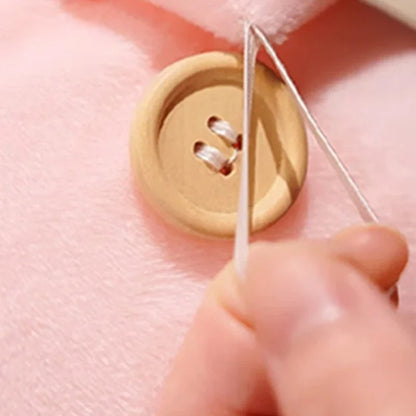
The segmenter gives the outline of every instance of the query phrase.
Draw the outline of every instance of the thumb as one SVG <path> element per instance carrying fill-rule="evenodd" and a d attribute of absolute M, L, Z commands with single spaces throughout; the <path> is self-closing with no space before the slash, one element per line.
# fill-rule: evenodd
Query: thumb
<path fill-rule="evenodd" d="M 256 336 L 265 359 L 267 371 L 275 398 L 283 415 L 298 416 L 321 416 L 416 415 L 416 350 L 411 337 L 401 325 L 398 318 L 380 292 L 375 289 L 365 280 L 361 271 L 338 255 L 329 256 L 303 249 L 301 245 L 285 244 L 278 248 L 266 245 L 254 248 L 250 254 L 247 280 L 243 283 L 243 292 Z"/>

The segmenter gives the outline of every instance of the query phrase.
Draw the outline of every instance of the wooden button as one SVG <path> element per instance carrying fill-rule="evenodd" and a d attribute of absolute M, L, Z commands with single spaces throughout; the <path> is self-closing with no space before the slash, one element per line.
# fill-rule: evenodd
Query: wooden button
<path fill-rule="evenodd" d="M 166 220 L 188 231 L 214 237 L 233 237 L 236 226 L 241 156 L 234 162 L 228 175 L 216 172 L 195 155 L 195 144 L 201 142 L 214 147 L 227 156 L 231 156 L 234 150 L 229 143 L 211 130 L 207 122 L 213 117 L 227 121 L 238 133 L 242 133 L 243 75 L 243 63 L 241 54 L 210 52 L 188 58 L 171 65 L 159 75 L 138 108 L 133 122 L 131 136 L 131 160 L 135 176 L 140 184 L 141 191 Z M 303 122 L 287 88 L 271 69 L 258 62 L 256 69 L 253 103 L 250 157 L 251 181 L 252 231 L 263 229 L 281 217 L 294 202 L 304 181 L 307 164 L 307 142 Z"/>

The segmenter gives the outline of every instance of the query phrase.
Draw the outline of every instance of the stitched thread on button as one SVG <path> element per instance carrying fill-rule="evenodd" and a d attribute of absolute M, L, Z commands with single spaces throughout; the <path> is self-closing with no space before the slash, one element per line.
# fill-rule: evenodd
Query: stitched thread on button
<path fill-rule="evenodd" d="M 219 136 L 225 139 L 231 143 L 232 147 L 238 150 L 241 150 L 242 144 L 242 135 L 236 133 L 231 124 L 224 120 L 223 120 L 216 116 L 211 116 L 208 120 L 207 125 L 210 130 Z"/>
<path fill-rule="evenodd" d="M 228 176 L 233 170 L 233 164 L 237 159 L 242 147 L 241 145 L 242 141 L 241 135 L 236 132 L 229 122 L 223 120 L 216 116 L 213 116 L 208 119 L 207 124 L 208 128 L 214 133 L 228 142 L 234 150 L 232 157 L 228 158 L 222 154 L 222 152 L 215 147 L 207 144 L 201 141 L 196 142 L 193 149 L 195 156 L 206 163 L 209 167 L 218 173 Z"/>

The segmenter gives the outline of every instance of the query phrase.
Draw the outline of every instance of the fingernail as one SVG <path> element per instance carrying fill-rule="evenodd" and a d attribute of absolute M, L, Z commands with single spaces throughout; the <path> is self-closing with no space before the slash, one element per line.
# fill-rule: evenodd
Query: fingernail
<path fill-rule="evenodd" d="M 356 270 L 335 258 L 309 253 L 307 250 L 264 248 L 252 252 L 249 259 L 248 276 L 245 288 L 249 306 L 257 332 L 265 345 L 275 353 L 285 354 L 299 338 L 303 337 L 323 326 L 331 325 L 342 318 L 357 307 L 356 302 L 358 297 L 356 283 L 361 278 Z"/>

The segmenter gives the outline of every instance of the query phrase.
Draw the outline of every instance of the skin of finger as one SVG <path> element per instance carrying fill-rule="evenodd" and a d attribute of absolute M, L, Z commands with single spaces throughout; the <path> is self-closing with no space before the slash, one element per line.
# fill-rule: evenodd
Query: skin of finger
<path fill-rule="evenodd" d="M 168 379 L 163 392 L 159 416 L 194 414 L 204 415 L 241 414 L 247 410 L 254 414 L 275 414 L 274 400 L 264 368 L 264 364 L 259 352 L 239 283 L 233 272 L 233 267 L 230 263 L 217 277 L 210 286 L 202 306 L 197 314 L 191 329 L 175 362 L 172 373 Z M 328 245 L 324 243 L 287 243 L 291 245 L 306 244 L 305 249 L 328 256 Z M 369 246 L 368 253 L 373 252 Z"/>
<path fill-rule="evenodd" d="M 261 242 L 251 246 L 251 250 L 276 249 L 282 246 L 298 248 L 302 247 L 318 256 L 334 255 L 361 271 L 363 276 L 382 289 L 389 289 L 397 283 L 408 261 L 408 247 L 405 239 L 400 233 L 391 228 L 377 225 L 362 225 L 347 229 L 326 241 L 288 241 L 277 244 Z M 240 320 L 250 326 L 250 320 L 245 302 L 240 292 L 240 288 L 233 271 L 233 266 L 230 262 L 214 280 L 212 285 L 223 305 Z M 398 302 L 398 294 L 396 289 L 391 296 L 392 303 L 397 306 Z M 357 249 L 354 245 L 359 244 Z"/>
<path fill-rule="evenodd" d="M 172 372 L 165 384 L 158 416 L 181 416 L 185 415 L 230 416 L 251 414 L 268 415 L 275 415 L 275 404 L 264 369 L 264 364 L 253 331 L 231 314 L 218 297 L 215 289 L 211 287 L 207 293 L 202 306 L 196 316 L 193 324 L 175 361 Z M 233 287 L 222 288 L 226 290 L 233 292 Z M 220 279 L 224 279 L 226 274 L 222 273 Z"/>
<path fill-rule="evenodd" d="M 338 258 L 313 256 L 308 252 L 300 252 L 295 256 L 288 256 L 285 247 L 278 251 L 269 248 L 255 249 L 250 256 L 248 277 L 244 290 L 254 327 L 265 356 L 269 375 L 283 414 L 293 416 L 323 416 L 335 414 L 339 416 L 396 415 L 416 415 L 416 355 L 413 338 L 403 329 L 394 313 L 377 291 L 366 282 L 361 273 Z M 342 300 L 342 307 L 345 313 L 335 320 L 301 326 L 294 333 L 291 315 L 299 313 L 307 302 L 309 291 L 314 289 L 305 286 L 304 270 L 321 278 Z M 310 315 L 304 311 L 301 322 L 306 322 Z"/>
<path fill-rule="evenodd" d="M 386 290 L 392 287 L 396 282 L 408 261 L 408 247 L 405 237 L 397 231 L 388 227 L 371 224 L 352 227 L 341 232 L 334 236 L 329 242 L 333 241 L 332 249 L 340 256 L 362 271 L 366 275 L 370 276 L 375 284 L 381 288 Z M 371 249 L 371 256 L 368 255 Z"/>

